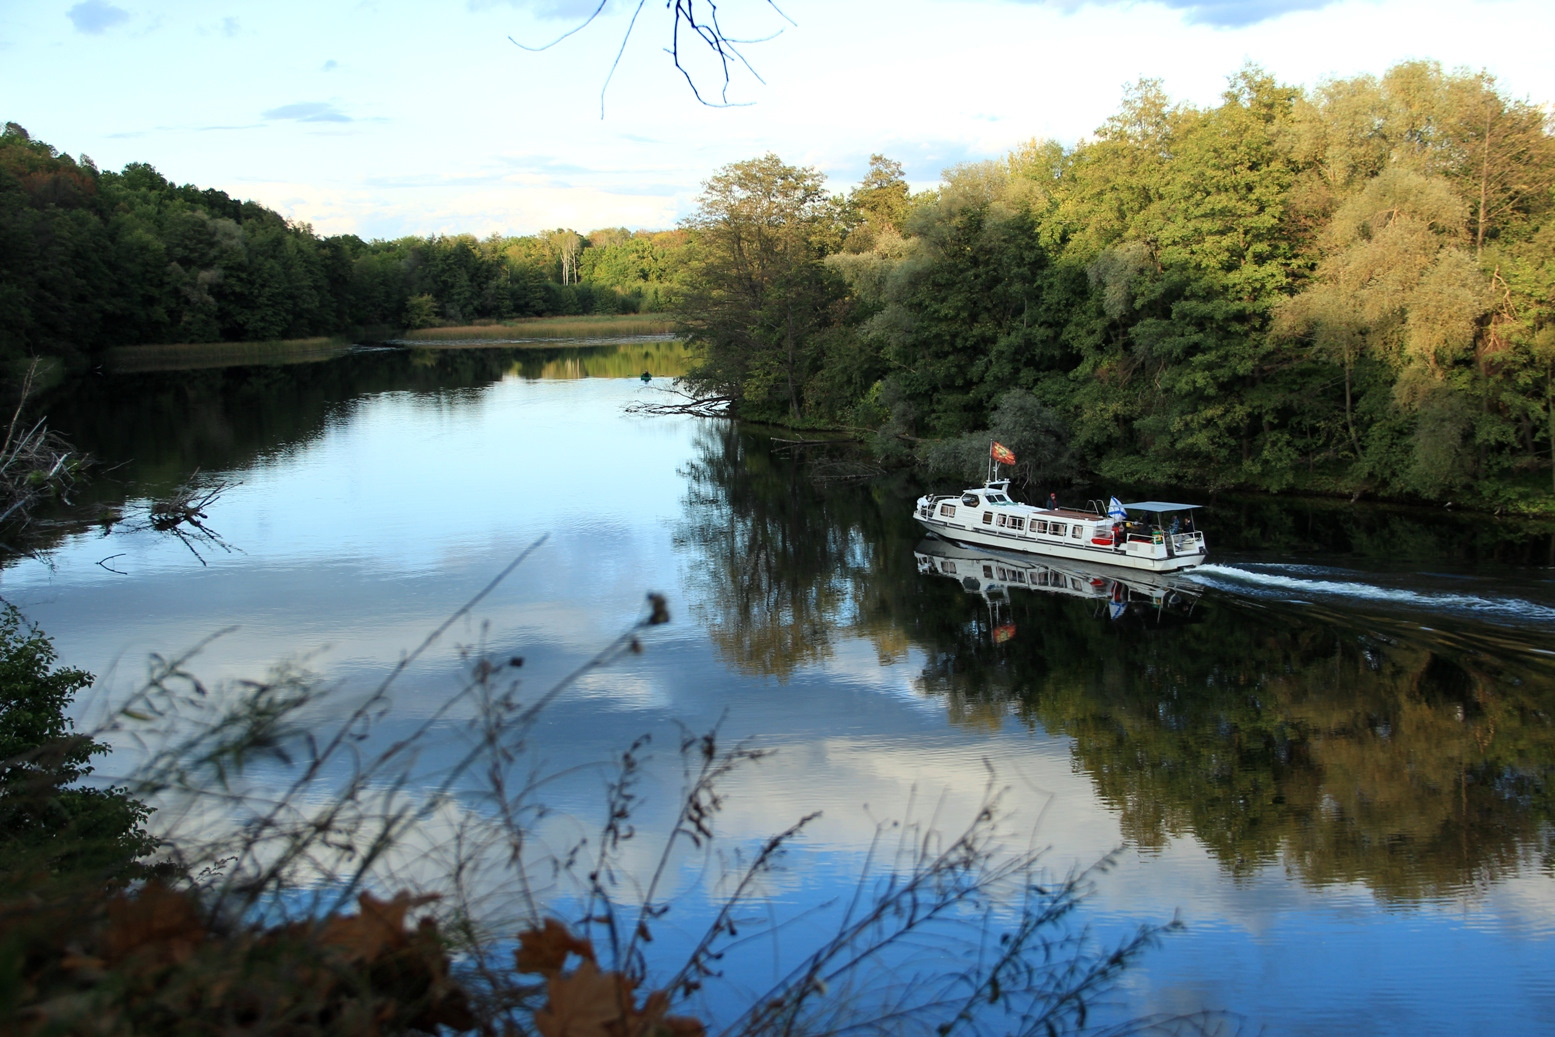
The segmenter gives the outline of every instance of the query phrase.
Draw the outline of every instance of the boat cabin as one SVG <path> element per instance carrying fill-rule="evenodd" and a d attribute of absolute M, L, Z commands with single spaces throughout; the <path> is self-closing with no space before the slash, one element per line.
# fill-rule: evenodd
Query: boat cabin
<path fill-rule="evenodd" d="M 1051 554 L 1153 568 L 1178 568 L 1204 559 L 1204 539 L 1194 526 L 1193 505 L 1156 501 L 1129 503 L 1091 501 L 1087 510 L 1059 507 L 1050 508 L 1016 502 L 1008 494 L 1008 480 L 995 480 L 957 495 L 927 496 L 919 499 L 916 516 L 923 525 L 945 537 L 1018 551 Z"/>

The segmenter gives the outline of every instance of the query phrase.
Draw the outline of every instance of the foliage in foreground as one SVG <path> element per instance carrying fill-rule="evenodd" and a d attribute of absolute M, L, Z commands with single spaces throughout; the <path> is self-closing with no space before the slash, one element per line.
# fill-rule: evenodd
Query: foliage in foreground
<path fill-rule="evenodd" d="M 91 675 L 79 669 L 53 666 L 57 655 L 47 636 L 27 625 L 14 605 L 0 605 L 0 896 L 11 897 L 38 884 L 58 884 L 72 891 L 110 888 L 140 874 L 135 862 L 156 847 L 143 827 L 149 808 L 123 788 L 80 785 L 92 773 L 91 759 L 110 751 L 106 744 L 76 732 L 66 712 L 77 692 L 91 683 Z"/>
<path fill-rule="evenodd" d="M 188 657 L 158 660 L 147 684 L 118 715 L 116 738 L 153 737 L 134 790 L 159 804 L 169 833 L 157 879 L 83 895 L 78 869 L 40 878 L 2 858 L 9 891 L 0 906 L 0 991 L 8 1032 L 366 1034 L 442 1031 L 614 1037 L 702 1034 L 697 996 L 744 952 L 763 883 L 815 814 L 770 837 L 730 874 L 705 931 L 675 960 L 653 946 L 654 933 L 675 910 L 675 863 L 688 848 L 710 853 L 729 777 L 766 754 L 748 745 L 721 745 L 716 732 L 682 736 L 676 753 L 686 781 L 667 831 L 637 832 L 646 738 L 621 752 L 605 792 L 605 824 L 570 847 L 535 849 L 545 775 L 536 770 L 536 725 L 548 705 L 584 675 L 643 648 L 642 636 L 670 618 L 663 598 L 652 594 L 644 618 L 563 680 L 530 698 L 507 675 L 523 661 L 472 653 L 465 687 L 408 735 L 365 757 L 399 675 L 512 571 L 512 565 L 407 656 L 332 730 L 318 730 L 305 719 L 322 694 L 307 676 L 284 668 L 265 681 L 207 689 L 187 670 Z M 942 833 L 917 824 L 883 825 L 850 902 L 840 906 L 834 929 L 718 1029 L 728 1034 L 991 1031 L 1054 1033 L 1084 1028 L 1090 1006 L 1162 929 L 1146 927 L 1116 947 L 1098 947 L 1071 919 L 1097 871 L 1054 880 L 1043 874 L 1038 852 L 1009 850 L 999 830 L 1000 794 L 991 779 L 982 804 L 960 832 Z M 62 759 L 43 784 L 63 796 L 97 743 L 68 739 L 62 709 L 89 678 L 76 670 L 47 674 L 52 648 L 36 633 L 7 640 L 9 665 L 52 688 L 44 720 L 17 724 L 7 761 Z M 464 814 L 451 841 L 458 851 L 433 888 L 373 891 L 406 884 L 391 858 L 477 776 L 484 809 Z M 476 733 L 430 795 L 415 785 L 414 762 L 442 718 L 473 705 Z M 151 848 L 137 829 L 114 846 L 127 869 Z M 475 892 L 495 868 L 509 892 L 495 908 Z M 642 842 L 652 842 L 648 877 L 633 872 Z M 44 751 L 74 745 L 62 758 Z"/>

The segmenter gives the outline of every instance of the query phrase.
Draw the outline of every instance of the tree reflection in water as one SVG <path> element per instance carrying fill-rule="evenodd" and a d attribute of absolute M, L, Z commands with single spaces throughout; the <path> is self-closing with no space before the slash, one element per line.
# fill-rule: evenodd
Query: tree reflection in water
<path fill-rule="evenodd" d="M 906 518 L 914 488 L 819 484 L 753 432 L 711 423 L 686 474 L 690 488 L 676 540 L 686 552 L 699 615 L 727 662 L 743 671 L 786 679 L 801 667 L 828 659 L 841 637 L 868 637 L 888 664 L 915 646 L 927 660 L 917 682 L 922 694 L 943 699 L 951 722 L 985 727 L 1011 721 L 1072 739 L 1072 757 L 1120 819 L 1128 842 L 1148 852 L 1191 834 L 1237 879 L 1278 863 L 1310 885 L 1359 882 L 1392 902 L 1467 895 L 1528 869 L 1555 869 L 1555 664 L 1536 647 L 1549 633 L 1456 623 L 1450 636 L 1412 619 L 1388 619 L 1357 610 L 1245 599 L 1209 588 L 1194 604 L 1192 623 L 1118 622 L 1087 597 L 1016 588 L 996 617 L 982 597 L 934 574 L 921 574 L 911 549 L 918 535 Z M 1012 622 L 1019 633 L 999 645 L 991 635 L 995 622 Z"/>

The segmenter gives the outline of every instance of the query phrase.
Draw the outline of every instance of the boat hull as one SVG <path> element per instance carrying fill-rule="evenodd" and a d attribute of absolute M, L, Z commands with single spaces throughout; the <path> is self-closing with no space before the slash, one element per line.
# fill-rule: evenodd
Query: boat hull
<path fill-rule="evenodd" d="M 1187 569 L 1203 563 L 1207 558 L 1201 537 L 1194 534 L 1167 534 L 1159 541 L 1141 541 L 1103 546 L 1084 541 L 1044 540 L 996 529 L 978 528 L 916 513 L 913 518 L 927 531 L 943 539 L 960 544 L 1140 571 L 1169 572 Z"/>

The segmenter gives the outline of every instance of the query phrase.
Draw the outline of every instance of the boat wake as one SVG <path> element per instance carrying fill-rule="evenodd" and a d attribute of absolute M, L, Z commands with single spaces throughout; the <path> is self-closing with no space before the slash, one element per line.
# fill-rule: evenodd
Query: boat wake
<path fill-rule="evenodd" d="M 1514 596 L 1455 589 L 1390 586 L 1378 581 L 1380 576 L 1318 566 L 1234 565 L 1204 564 L 1184 574 L 1189 579 L 1225 593 L 1256 599 L 1381 607 L 1418 614 L 1422 612 L 1520 625 L 1555 628 L 1555 604 Z M 1489 581 L 1471 576 L 1467 581 L 1477 584 Z"/>

